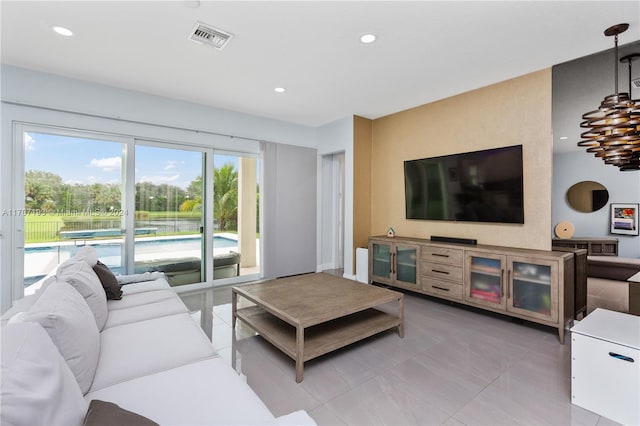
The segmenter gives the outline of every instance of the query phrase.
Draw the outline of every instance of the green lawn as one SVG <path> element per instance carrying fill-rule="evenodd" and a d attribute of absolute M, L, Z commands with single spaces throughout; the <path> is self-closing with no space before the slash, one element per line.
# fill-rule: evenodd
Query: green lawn
<path fill-rule="evenodd" d="M 25 243 L 35 243 L 56 241 L 60 241 L 59 232 L 65 230 L 89 229 L 112 228 L 120 228 L 120 222 L 122 216 L 113 214 L 93 215 L 63 215 L 45 213 L 41 214 L 30 214 L 24 216 L 25 224 Z M 137 220 L 159 220 L 192 219 L 200 217 L 200 212 L 136 212 Z M 187 231 L 181 232 L 173 232 L 169 235 L 176 235 L 194 233 Z"/>
<path fill-rule="evenodd" d="M 41 215 L 28 215 L 24 216 L 25 222 L 25 243 L 38 243 L 60 241 L 59 231 L 83 229 L 92 229 L 119 228 L 120 215 L 83 215 L 83 216 L 47 214 Z M 179 219 L 195 219 L 200 218 L 201 212 L 137 212 L 136 216 L 136 220 L 143 222 L 149 220 L 165 220 L 169 221 Z M 156 235 L 186 235 L 193 234 L 193 231 L 178 231 L 180 232 L 160 233 Z M 237 234 L 237 230 L 227 230 L 229 231 L 216 230 L 216 233 L 225 232 Z M 259 233 L 255 236 L 259 238 Z"/>

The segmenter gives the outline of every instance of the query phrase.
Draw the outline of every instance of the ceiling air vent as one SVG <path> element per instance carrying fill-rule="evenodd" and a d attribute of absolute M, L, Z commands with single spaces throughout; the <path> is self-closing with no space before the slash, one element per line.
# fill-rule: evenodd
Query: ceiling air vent
<path fill-rule="evenodd" d="M 224 31 L 203 23 L 197 22 L 189 37 L 190 40 L 200 43 L 212 46 L 219 50 L 222 50 L 233 36 L 233 35 Z"/>
<path fill-rule="evenodd" d="M 631 83 L 632 87 L 637 89 L 640 88 L 640 78 L 639 78 L 631 81 Z"/>

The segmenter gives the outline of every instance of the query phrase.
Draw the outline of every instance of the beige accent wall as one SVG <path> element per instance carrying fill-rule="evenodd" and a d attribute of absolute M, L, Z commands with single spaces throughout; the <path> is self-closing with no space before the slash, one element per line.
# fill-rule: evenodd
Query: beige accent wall
<path fill-rule="evenodd" d="M 354 116 L 353 121 L 354 160 L 353 169 L 353 195 L 354 199 L 353 210 L 353 248 L 352 253 L 355 266 L 355 252 L 357 247 L 367 247 L 368 243 L 368 238 L 371 234 L 371 202 L 372 132 L 372 120 L 357 116 Z"/>
<path fill-rule="evenodd" d="M 549 250 L 551 246 L 551 184 L 552 180 L 551 69 L 546 69 L 439 101 L 377 119 L 372 122 L 371 181 L 371 235 L 386 234 L 388 227 L 393 226 L 397 235 L 427 238 L 433 235 L 474 238 L 481 244 L 487 244 Z M 405 219 L 403 160 L 408 160 L 512 145 L 523 144 L 525 209 L 523 225 L 411 220 Z M 354 210 L 354 223 L 360 220 Z"/>

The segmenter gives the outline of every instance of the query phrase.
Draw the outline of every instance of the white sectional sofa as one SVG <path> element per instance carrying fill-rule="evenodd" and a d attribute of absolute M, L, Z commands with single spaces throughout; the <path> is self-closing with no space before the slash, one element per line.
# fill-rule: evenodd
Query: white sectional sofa
<path fill-rule="evenodd" d="M 38 292 L 21 300 L 2 316 L 2 379 L 0 423 L 6 425 L 148 424 L 175 425 L 294 425 L 315 425 L 306 412 L 300 411 L 276 418 L 239 375 L 214 350 L 206 335 L 193 319 L 182 301 L 171 289 L 162 272 L 120 277 L 122 295 L 120 300 L 107 300 L 105 290 L 93 268 L 97 260 L 95 252 L 88 246 L 44 279 Z"/>

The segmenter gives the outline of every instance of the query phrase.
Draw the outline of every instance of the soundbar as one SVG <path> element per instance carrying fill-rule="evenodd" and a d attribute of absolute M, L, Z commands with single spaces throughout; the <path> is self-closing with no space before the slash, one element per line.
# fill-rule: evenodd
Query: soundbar
<path fill-rule="evenodd" d="M 431 241 L 438 242 L 453 243 L 471 245 L 477 245 L 477 240 L 475 239 L 461 238 L 452 237 L 436 236 L 431 236 Z"/>

